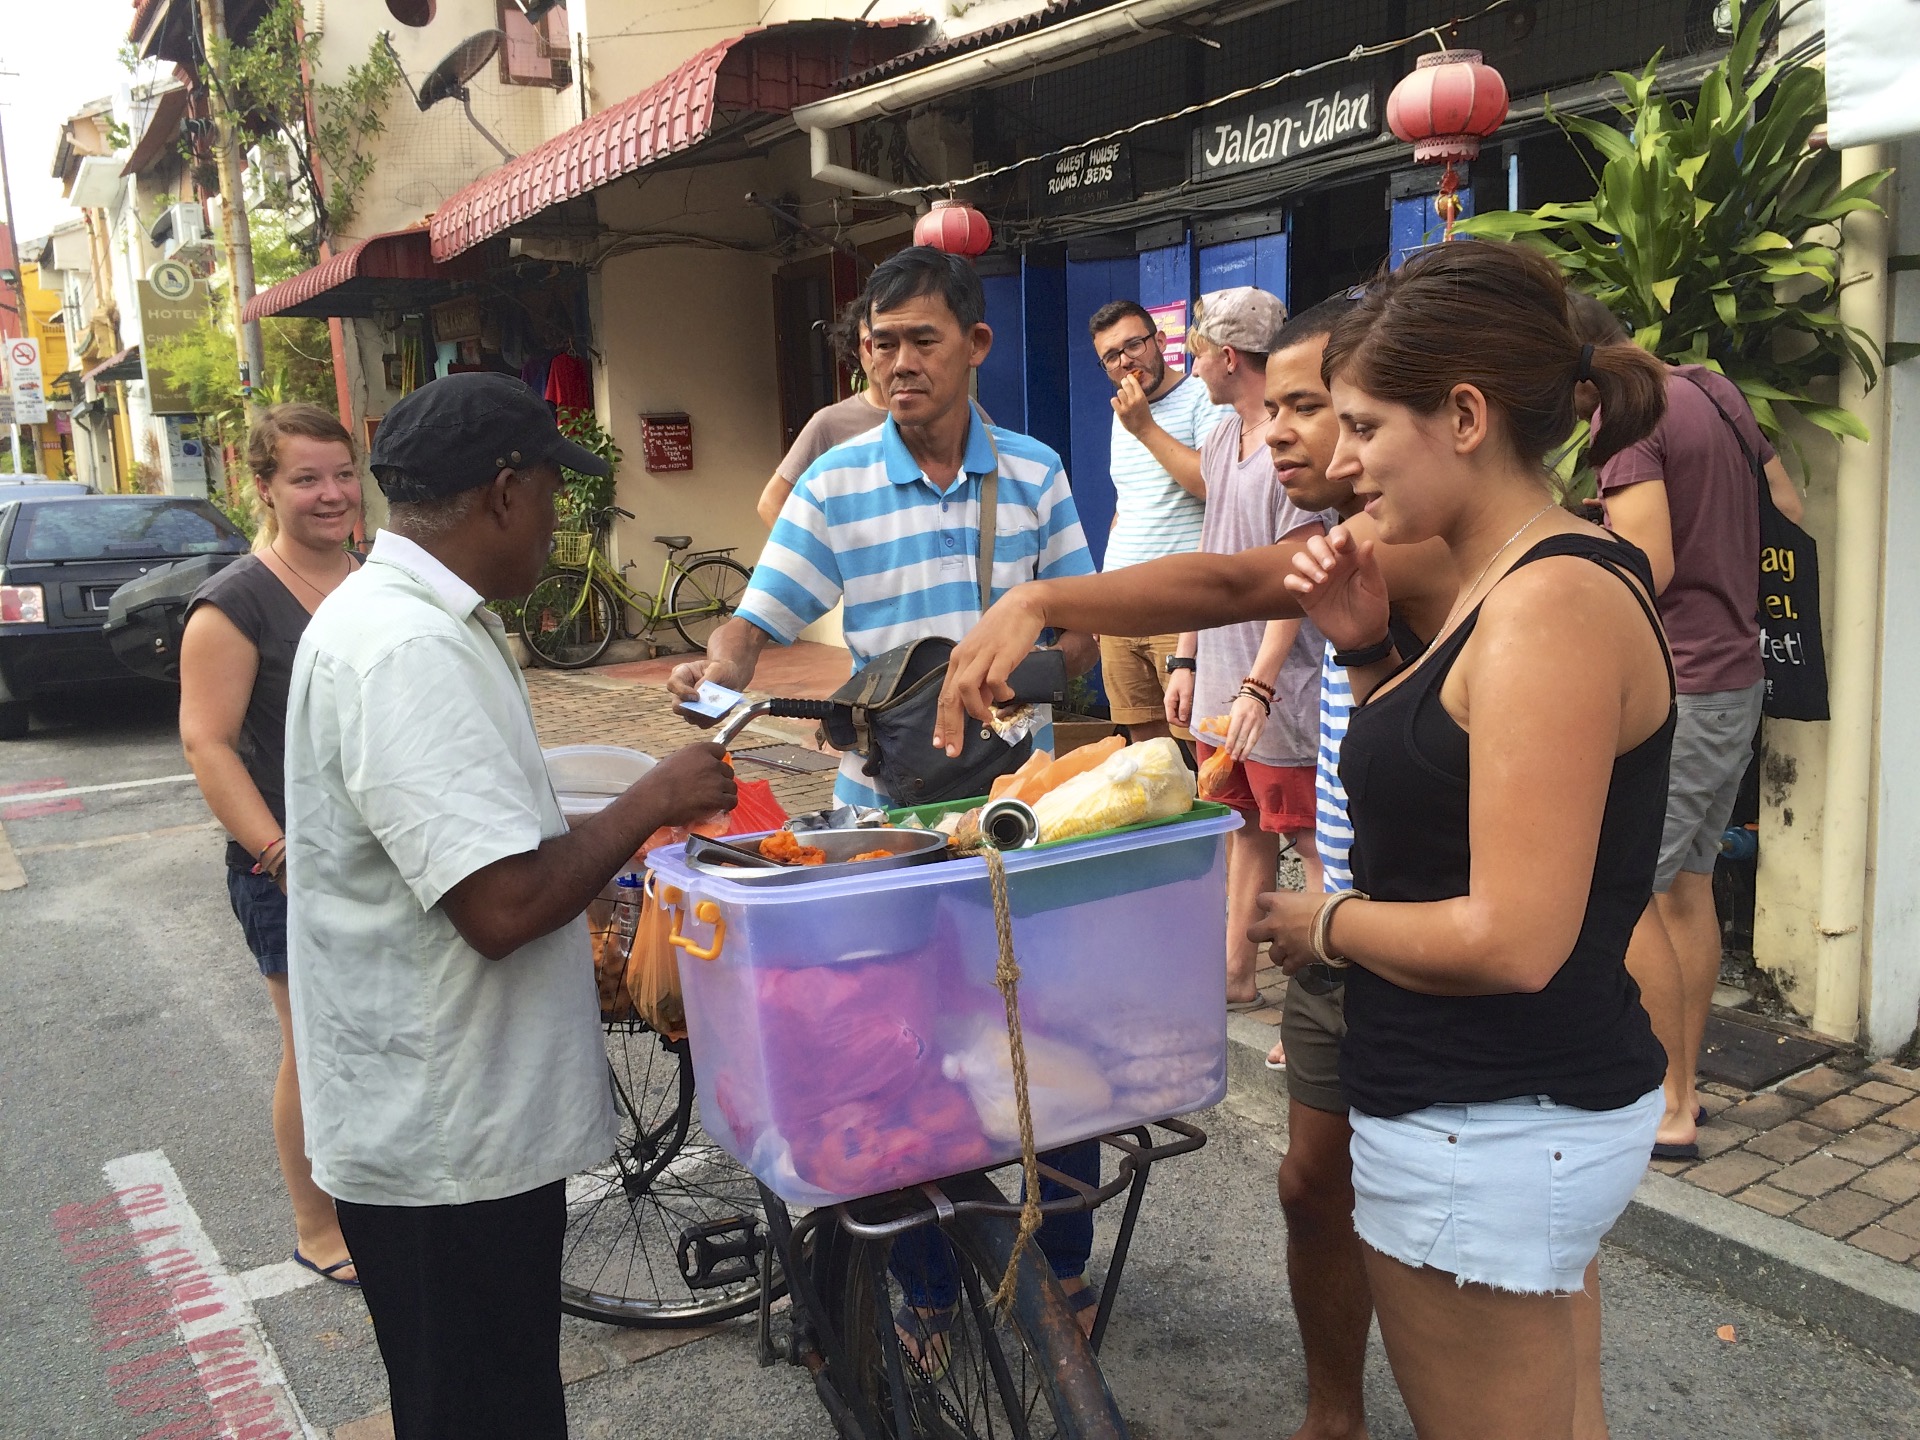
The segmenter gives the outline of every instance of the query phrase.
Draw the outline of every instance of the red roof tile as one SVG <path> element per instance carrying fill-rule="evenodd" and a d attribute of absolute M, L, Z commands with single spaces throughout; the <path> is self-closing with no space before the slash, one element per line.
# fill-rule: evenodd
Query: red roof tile
<path fill-rule="evenodd" d="M 835 92 L 846 76 L 896 53 L 911 42 L 918 20 L 882 22 L 798 22 L 749 31 L 701 51 L 655 84 L 593 116 L 480 179 L 446 200 L 431 219 L 432 254 L 443 261 L 522 221 L 672 155 L 695 148 L 710 135 L 721 112 L 778 115 Z"/>

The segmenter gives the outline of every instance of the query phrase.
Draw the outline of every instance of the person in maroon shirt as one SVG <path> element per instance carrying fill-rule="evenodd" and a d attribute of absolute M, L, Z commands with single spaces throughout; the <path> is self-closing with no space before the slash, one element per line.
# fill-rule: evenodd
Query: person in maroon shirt
<path fill-rule="evenodd" d="M 1721 959 L 1721 934 L 1711 885 L 1716 858 L 1751 756 L 1764 690 L 1758 618 L 1759 510 L 1754 473 L 1720 409 L 1738 425 L 1747 444 L 1764 462 L 1770 490 L 1783 514 L 1798 521 L 1801 499 L 1736 385 L 1703 365 L 1682 365 L 1669 370 L 1666 413 L 1654 432 L 1606 461 L 1598 477 L 1607 526 L 1648 554 L 1677 677 L 1679 715 L 1670 768 L 1667 815 L 1653 900 L 1636 931 L 1627 960 L 1669 1058 L 1663 1117 L 1653 1153 L 1660 1158 L 1698 1158 L 1695 1071 Z M 1575 329 L 1583 343 L 1604 344 L 1627 335 L 1622 322 L 1596 300 L 1577 294 L 1570 300 Z M 1590 420 L 1596 417 L 1597 397 L 1583 383 L 1578 406 Z"/>

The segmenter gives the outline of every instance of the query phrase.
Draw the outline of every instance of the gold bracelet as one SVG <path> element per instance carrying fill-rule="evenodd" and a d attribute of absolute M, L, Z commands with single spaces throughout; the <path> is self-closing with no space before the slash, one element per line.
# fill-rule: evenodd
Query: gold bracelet
<path fill-rule="evenodd" d="M 1366 895 L 1356 890 L 1349 889 L 1330 893 L 1316 912 L 1309 933 L 1309 948 L 1317 962 L 1336 969 L 1349 967 L 1349 959 L 1332 954 L 1329 948 L 1330 927 L 1334 913 L 1342 903 L 1354 899 L 1368 899 Z"/>

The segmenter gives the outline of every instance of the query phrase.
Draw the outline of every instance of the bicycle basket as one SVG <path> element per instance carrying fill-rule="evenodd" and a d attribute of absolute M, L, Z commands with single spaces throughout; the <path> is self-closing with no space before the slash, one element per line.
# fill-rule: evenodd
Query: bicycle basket
<path fill-rule="evenodd" d="M 551 559 L 555 565 L 570 568 L 578 568 L 586 566 L 592 547 L 592 535 L 587 531 L 561 531 L 554 534 Z"/>

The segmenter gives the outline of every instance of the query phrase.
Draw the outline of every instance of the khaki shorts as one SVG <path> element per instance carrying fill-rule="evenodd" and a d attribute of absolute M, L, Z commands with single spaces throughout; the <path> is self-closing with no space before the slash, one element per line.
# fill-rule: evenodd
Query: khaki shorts
<path fill-rule="evenodd" d="M 1299 983 L 1288 983 L 1280 1032 L 1286 1056 L 1286 1077 L 1291 1098 L 1308 1107 L 1345 1116 L 1350 1109 L 1340 1082 L 1338 1066 L 1340 1042 L 1346 1031 L 1344 1016 L 1344 983 L 1327 995 L 1310 995 Z"/>
<path fill-rule="evenodd" d="M 1124 726 L 1165 721 L 1165 658 L 1177 652 L 1178 634 L 1147 637 L 1100 636 L 1099 642 L 1103 680 L 1113 722 Z M 1193 738 L 1188 730 L 1178 728 L 1173 732 L 1184 741 Z"/>

